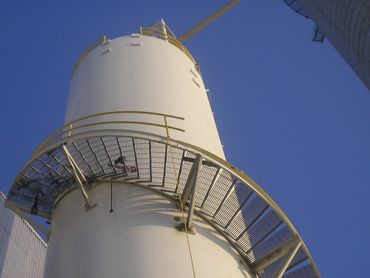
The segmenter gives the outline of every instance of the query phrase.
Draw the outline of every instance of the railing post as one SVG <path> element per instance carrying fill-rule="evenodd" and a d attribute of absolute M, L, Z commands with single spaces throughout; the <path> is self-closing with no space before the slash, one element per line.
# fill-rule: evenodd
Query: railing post
<path fill-rule="evenodd" d="M 167 116 L 166 114 L 162 115 L 164 116 L 164 120 L 166 131 L 166 143 L 169 144 L 170 138 L 168 124 L 167 120 Z"/>
<path fill-rule="evenodd" d="M 168 40 L 167 30 L 166 28 L 166 24 L 162 18 L 161 20 L 162 30 L 165 40 Z"/>
<path fill-rule="evenodd" d="M 73 125 L 71 122 L 68 127 L 68 137 L 71 136 L 71 132 L 73 127 Z"/>
<path fill-rule="evenodd" d="M 88 183 L 85 176 L 80 168 L 72 156 L 67 148 L 66 143 L 62 144 L 62 149 L 64 153 L 64 155 L 72 169 L 75 180 L 82 194 L 82 196 L 85 202 L 85 207 L 86 211 L 96 206 L 96 204 L 91 204 L 90 200 L 84 185 L 88 185 Z"/>

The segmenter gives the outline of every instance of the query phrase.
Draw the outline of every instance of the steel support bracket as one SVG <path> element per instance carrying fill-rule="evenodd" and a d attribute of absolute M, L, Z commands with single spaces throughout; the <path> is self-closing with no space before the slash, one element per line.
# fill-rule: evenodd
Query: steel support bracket
<path fill-rule="evenodd" d="M 197 155 L 189 172 L 186 183 L 184 187 L 184 189 L 180 197 L 181 201 L 181 202 L 185 207 L 185 205 L 191 196 L 194 191 L 200 170 L 201 164 L 201 159 L 202 161 L 201 155 Z"/>
<path fill-rule="evenodd" d="M 265 255 L 261 258 L 255 261 L 252 265 L 253 268 L 256 273 L 263 271 L 267 267 L 275 262 L 281 258 L 285 257 L 284 258 L 278 269 L 277 269 L 272 277 L 281 278 L 285 272 L 290 263 L 298 251 L 302 244 L 302 241 L 297 237 L 299 236 L 295 236 L 290 239 L 282 246 L 276 248 L 272 250 Z"/>
<path fill-rule="evenodd" d="M 275 273 L 274 277 L 281 278 L 282 278 L 286 270 L 291 262 L 298 251 L 302 244 L 301 240 L 294 248 L 290 249 L 289 253 L 287 254 L 285 258 L 281 264 L 279 268 Z"/>
<path fill-rule="evenodd" d="M 199 154 L 197 154 L 191 169 L 188 176 L 184 189 L 180 197 L 180 206 L 183 210 L 185 205 L 189 200 L 188 208 L 189 207 L 188 211 L 188 215 L 185 223 L 182 223 L 176 227 L 179 230 L 187 231 L 190 233 L 195 233 L 194 229 L 192 225 L 192 221 L 194 213 L 195 203 L 195 197 L 196 193 L 197 185 L 202 164 L 202 156 Z"/>
<path fill-rule="evenodd" d="M 88 186 L 88 183 L 85 177 L 85 176 L 72 156 L 67 148 L 66 144 L 62 144 L 62 148 L 67 159 L 72 169 L 73 174 L 81 192 L 85 202 L 85 207 L 86 211 L 87 211 L 96 206 L 96 204 L 91 204 L 86 190 L 84 184 Z"/>

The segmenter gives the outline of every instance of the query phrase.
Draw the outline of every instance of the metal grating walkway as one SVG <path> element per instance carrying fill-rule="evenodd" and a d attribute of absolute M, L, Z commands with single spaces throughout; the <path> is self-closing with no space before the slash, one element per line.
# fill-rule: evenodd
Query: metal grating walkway
<path fill-rule="evenodd" d="M 8 200 L 23 211 L 36 214 L 46 218 L 50 216 L 57 201 L 65 192 L 76 187 L 73 170 L 63 150 L 64 145 L 86 178 L 88 185 L 93 186 L 94 182 L 108 178 L 124 180 L 154 188 L 171 197 L 180 196 L 184 189 L 190 170 L 194 163 L 196 154 L 202 154 L 202 160 L 195 198 L 195 212 L 222 233 L 237 250 L 259 277 L 273 277 L 288 255 L 289 247 L 292 242 L 302 243 L 300 236 L 282 211 L 261 188 L 243 173 L 228 163 L 202 149 L 177 141 L 172 141 L 167 145 L 165 138 L 160 138 L 117 135 L 106 136 L 101 134 L 110 134 L 107 131 L 88 135 L 63 138 L 34 156 L 19 173 L 9 193 Z M 283 277 L 320 277 L 305 245 L 301 244 L 288 264 Z"/>

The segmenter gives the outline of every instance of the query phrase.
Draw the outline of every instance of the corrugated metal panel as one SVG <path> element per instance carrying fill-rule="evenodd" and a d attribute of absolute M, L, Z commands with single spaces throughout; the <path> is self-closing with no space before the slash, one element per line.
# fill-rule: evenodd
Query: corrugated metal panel
<path fill-rule="evenodd" d="M 369 18 L 370 12 L 370 0 L 283 0 L 296 11 L 313 20 L 321 35 L 325 35 L 362 80 L 366 86 L 370 89 L 370 22 Z"/>
<path fill-rule="evenodd" d="M 10 210 L 4 207 L 5 197 L 1 191 L 0 194 L 0 278 L 39 278 L 43 277 L 44 268 L 47 245 L 32 227 L 23 219 L 22 219 Z"/>

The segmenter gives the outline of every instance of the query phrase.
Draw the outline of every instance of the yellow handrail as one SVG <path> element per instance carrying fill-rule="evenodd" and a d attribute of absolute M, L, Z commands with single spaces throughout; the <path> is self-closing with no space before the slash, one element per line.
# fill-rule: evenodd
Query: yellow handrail
<path fill-rule="evenodd" d="M 102 36 L 91 44 L 89 47 L 84 50 L 74 65 L 72 73 L 72 78 L 75 73 L 77 69 L 87 55 L 94 49 L 102 43 L 106 41 L 108 39 L 106 35 L 104 35 Z"/>
<path fill-rule="evenodd" d="M 173 36 L 169 34 L 166 34 L 156 29 L 148 27 L 141 27 L 140 30 L 140 34 L 148 36 L 151 36 L 156 37 L 161 39 L 166 40 L 178 48 L 185 53 L 194 64 L 196 64 L 196 62 L 194 58 L 191 54 L 186 48 L 178 39 Z"/>
<path fill-rule="evenodd" d="M 166 40 L 178 48 L 185 53 L 194 64 L 196 64 L 196 62 L 194 58 L 191 54 L 186 48 L 177 38 L 173 36 L 168 34 L 164 34 L 164 33 L 156 29 L 148 27 L 140 27 L 140 34 L 143 35 L 151 36 Z M 87 48 L 85 49 L 79 57 L 74 65 L 72 72 L 72 78 L 79 66 L 88 54 L 98 46 L 108 40 L 108 38 L 105 34 L 95 41 Z"/>
<path fill-rule="evenodd" d="M 48 146 L 48 145 L 64 135 L 71 136 L 72 131 L 83 129 L 88 127 L 105 125 L 118 124 L 131 124 L 152 126 L 157 127 L 164 128 L 166 133 L 166 137 L 169 138 L 169 129 L 174 130 L 182 132 L 185 132 L 185 130 L 174 126 L 168 125 L 168 118 L 171 118 L 179 120 L 184 120 L 184 118 L 177 116 L 155 112 L 141 111 L 111 111 L 109 112 L 102 112 L 84 116 L 75 120 L 69 122 L 65 124 L 61 127 L 55 130 L 48 135 L 36 148 L 32 156 L 34 157 L 41 152 L 44 147 Z M 95 121 L 91 123 L 81 124 L 82 121 L 95 118 L 102 116 L 113 115 L 120 115 L 123 114 L 141 114 L 159 116 L 163 119 L 163 124 L 153 122 L 139 121 Z"/>
<path fill-rule="evenodd" d="M 315 264 L 309 251 L 302 238 L 295 227 L 287 216 L 283 211 L 271 197 L 267 192 L 263 190 L 261 186 L 245 173 L 241 170 L 236 167 L 229 162 L 218 156 L 202 148 L 182 141 L 176 140 L 171 140 L 172 142 L 177 143 L 184 146 L 194 150 L 202 154 L 215 161 L 225 168 L 225 169 L 234 174 L 247 186 L 251 188 L 263 199 L 271 206 L 273 210 L 277 212 L 284 222 L 290 229 L 294 235 L 298 237 L 302 243 L 304 249 L 309 261 L 313 267 L 316 274 L 318 278 L 320 276 Z"/>
<path fill-rule="evenodd" d="M 166 128 L 166 137 L 154 134 L 150 134 L 162 139 L 166 139 L 166 143 L 169 147 L 171 163 L 173 160 L 172 147 L 180 148 L 191 152 L 201 154 L 204 158 L 214 162 L 218 166 L 226 170 L 237 178 L 246 186 L 250 188 L 270 206 L 279 216 L 291 231 L 302 243 L 303 249 L 317 277 L 319 277 L 319 273 L 307 247 L 303 241 L 297 230 L 283 211 L 269 195 L 269 194 L 262 189 L 256 182 L 242 171 L 234 166 L 230 163 L 222 158 L 200 147 L 179 140 L 171 139 L 168 130 L 172 129 L 180 131 L 185 131 L 176 127 L 170 126 L 166 123 L 167 118 L 173 118 L 183 120 L 185 118 L 159 113 L 140 111 L 117 111 L 115 112 L 97 113 L 97 115 L 102 115 L 118 113 L 138 113 L 162 116 L 165 121 L 165 124 L 160 124 L 147 122 L 125 121 L 118 121 L 96 122 L 88 124 L 76 126 L 66 130 L 62 130 L 59 135 L 54 135 L 52 139 L 48 135 L 49 141 L 45 143 L 52 143 L 56 139 L 72 130 L 76 130 L 91 126 L 95 126 L 99 125 L 120 123 L 142 124 L 152 126 L 157 126 L 162 128 Z M 91 118 L 96 115 L 89 115 L 73 121 L 75 123 L 82 119 Z M 36 155 L 40 153 L 45 145 L 42 145 L 41 148 L 36 149 Z M 72 122 L 64 124 L 64 128 L 70 126 Z M 30 161 L 34 159 L 33 157 Z"/>

